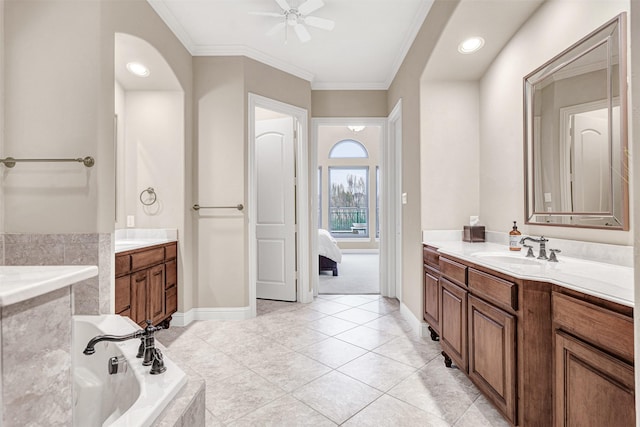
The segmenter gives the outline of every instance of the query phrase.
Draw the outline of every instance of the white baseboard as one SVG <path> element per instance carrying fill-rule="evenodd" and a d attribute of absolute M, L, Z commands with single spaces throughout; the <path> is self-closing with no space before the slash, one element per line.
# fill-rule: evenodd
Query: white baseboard
<path fill-rule="evenodd" d="M 421 337 L 430 337 L 430 333 L 428 330 L 428 324 L 425 322 L 417 318 L 409 308 L 402 302 L 400 302 L 400 311 L 404 318 L 410 323 L 415 334 Z"/>
<path fill-rule="evenodd" d="M 243 320 L 251 318 L 251 311 L 249 306 L 245 307 L 234 307 L 212 308 L 194 308 L 184 313 L 180 312 L 174 313 L 172 317 L 172 326 L 178 326 L 180 327 L 189 325 L 192 322 L 198 320 Z"/>

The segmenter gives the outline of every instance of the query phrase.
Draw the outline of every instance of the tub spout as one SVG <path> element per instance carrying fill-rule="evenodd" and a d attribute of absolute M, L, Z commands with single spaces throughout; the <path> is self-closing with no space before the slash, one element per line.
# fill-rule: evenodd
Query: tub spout
<path fill-rule="evenodd" d="M 100 342 L 104 341 L 111 342 L 118 342 L 125 341 L 130 339 L 139 338 L 144 335 L 145 331 L 144 330 L 140 330 L 134 332 L 130 334 L 120 336 L 112 335 L 99 335 L 91 339 L 88 343 L 83 353 L 86 355 L 91 355 L 95 353 L 95 345 Z"/>

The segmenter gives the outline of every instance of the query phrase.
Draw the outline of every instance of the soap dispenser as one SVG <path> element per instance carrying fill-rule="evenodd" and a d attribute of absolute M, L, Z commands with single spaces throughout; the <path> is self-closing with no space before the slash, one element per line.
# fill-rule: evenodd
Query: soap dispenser
<path fill-rule="evenodd" d="M 512 229 L 509 233 L 509 249 L 512 251 L 520 251 L 521 247 L 519 243 L 520 239 L 521 233 L 517 228 L 516 221 L 513 221 L 513 225 L 514 224 Z"/>

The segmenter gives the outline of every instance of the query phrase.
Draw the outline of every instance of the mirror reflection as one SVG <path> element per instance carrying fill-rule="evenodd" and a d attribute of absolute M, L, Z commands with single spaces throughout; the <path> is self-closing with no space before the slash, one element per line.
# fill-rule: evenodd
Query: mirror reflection
<path fill-rule="evenodd" d="M 625 15 L 621 14 L 524 78 L 525 89 L 526 201 L 527 223 L 553 225 L 624 229 L 628 229 L 627 140 L 626 123 L 626 44 Z"/>

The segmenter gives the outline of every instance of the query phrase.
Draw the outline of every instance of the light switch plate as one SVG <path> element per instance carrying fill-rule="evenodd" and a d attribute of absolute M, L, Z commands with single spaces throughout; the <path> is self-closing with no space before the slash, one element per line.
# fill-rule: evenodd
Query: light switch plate
<path fill-rule="evenodd" d="M 135 216 L 133 215 L 127 215 L 127 221 L 126 219 L 127 227 L 135 227 Z"/>
<path fill-rule="evenodd" d="M 405 205 L 407 204 L 407 193 L 402 193 L 402 204 Z"/>

